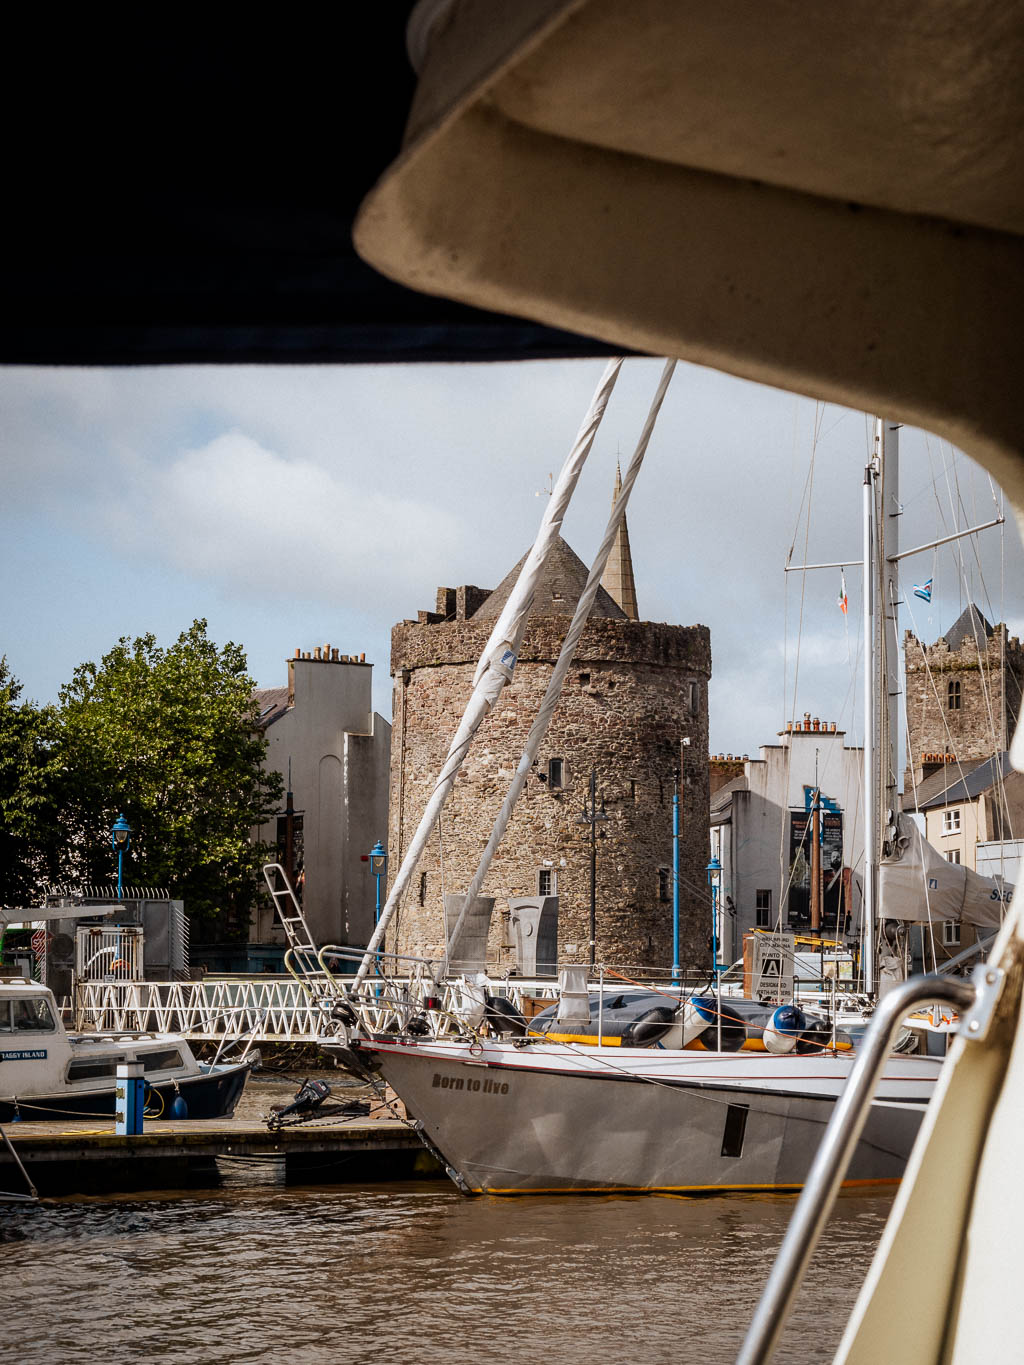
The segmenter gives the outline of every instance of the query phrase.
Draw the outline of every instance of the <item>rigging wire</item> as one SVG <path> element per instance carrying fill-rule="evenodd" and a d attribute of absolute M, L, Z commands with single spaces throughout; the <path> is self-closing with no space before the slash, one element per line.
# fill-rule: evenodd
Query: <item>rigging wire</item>
<path fill-rule="evenodd" d="M 803 552 L 805 564 L 808 559 L 808 554 L 816 459 L 827 404 L 816 400 L 813 420 L 811 449 L 807 474 L 786 563 L 791 564 L 801 520 L 806 505 Z M 792 702 L 789 718 L 791 725 L 795 723 L 796 713 L 807 577 L 805 572 L 801 576 L 800 599 L 797 629 L 797 645 L 794 669 Z M 776 918 L 776 932 L 781 931 L 783 898 L 787 874 L 786 849 L 788 822 L 783 809 L 780 831 L 779 848 L 779 882 L 780 894 Z M 784 684 L 783 693 L 785 706 L 785 676 L 788 671 L 788 604 L 786 613 L 787 629 L 784 645 Z M 786 746 L 785 777 L 788 786 L 791 760 L 791 746 Z"/>

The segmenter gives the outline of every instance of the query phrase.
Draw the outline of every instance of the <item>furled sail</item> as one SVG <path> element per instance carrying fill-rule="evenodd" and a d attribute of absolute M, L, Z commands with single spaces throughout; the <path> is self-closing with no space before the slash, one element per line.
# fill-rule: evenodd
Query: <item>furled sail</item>
<path fill-rule="evenodd" d="M 953 920 L 983 928 L 998 928 L 1012 897 L 1013 887 L 1004 881 L 983 876 L 964 866 L 948 862 L 923 836 L 908 815 L 898 816 L 897 855 L 881 863 L 879 869 L 879 906 L 881 918 L 916 922 Z"/>

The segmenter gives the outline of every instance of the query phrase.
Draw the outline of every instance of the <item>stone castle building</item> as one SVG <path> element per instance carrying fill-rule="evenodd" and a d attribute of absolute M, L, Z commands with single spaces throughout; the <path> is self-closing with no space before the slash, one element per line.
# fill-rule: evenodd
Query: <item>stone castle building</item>
<path fill-rule="evenodd" d="M 905 632 L 906 699 L 909 740 L 905 789 L 907 803 L 916 785 L 948 764 L 976 762 L 1008 748 L 1020 712 L 1024 671 L 1024 649 L 1003 624 L 993 627 L 972 603 L 949 630 L 931 645 L 924 644 L 910 630 Z"/>
<path fill-rule="evenodd" d="M 638 621 L 628 543 L 623 530 L 542 747 L 483 887 L 482 896 L 494 898 L 486 955 L 489 970 L 526 969 L 516 945 L 517 904 L 524 898 L 557 897 L 556 948 L 545 955 L 560 963 L 588 962 L 591 894 L 591 825 L 581 820 L 593 771 L 601 820 L 596 827 L 596 962 L 670 968 L 672 961 L 672 801 L 676 774 L 680 774 L 680 956 L 683 964 L 706 965 L 711 912 L 706 874 L 708 841 L 708 685 L 711 663 L 709 630 Z M 397 917 L 388 948 L 417 956 L 438 957 L 444 948 L 443 894 L 465 893 L 511 780 L 589 571 L 566 543 L 560 539 L 538 588 L 513 679 L 481 726 Z M 519 563 L 497 589 L 439 588 L 435 610 L 395 626 L 391 637 L 394 688 L 389 845 L 391 874 L 397 870 L 441 767 L 468 697 L 478 657 L 522 567 Z M 622 605 L 605 589 L 620 591 Z"/>

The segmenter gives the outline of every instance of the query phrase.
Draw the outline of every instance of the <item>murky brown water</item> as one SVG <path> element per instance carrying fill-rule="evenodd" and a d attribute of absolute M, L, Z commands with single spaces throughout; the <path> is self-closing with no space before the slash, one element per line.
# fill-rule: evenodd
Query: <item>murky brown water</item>
<path fill-rule="evenodd" d="M 482 1361 L 520 1365 L 630 1362 L 714 1365 L 733 1360 L 794 1203 L 789 1197 L 729 1196 L 696 1200 L 656 1197 L 465 1199 L 444 1181 L 402 1186 L 299 1188 L 269 1185 L 267 1169 L 235 1164 L 219 1191 L 64 1200 L 0 1211 L 0 1290 L 6 1347 L 21 1365 L 92 1365 L 96 1362 L 253 1362 L 284 1365 L 341 1361 L 420 1365 Z M 795 1365 L 827 1361 L 890 1206 L 891 1194 L 844 1194 L 819 1248 L 777 1360 Z"/>

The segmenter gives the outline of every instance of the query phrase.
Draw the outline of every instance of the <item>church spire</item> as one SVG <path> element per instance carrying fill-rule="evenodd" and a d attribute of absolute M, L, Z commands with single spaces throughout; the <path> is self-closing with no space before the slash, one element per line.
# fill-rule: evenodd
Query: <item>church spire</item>
<path fill-rule="evenodd" d="M 639 616 L 627 524 L 625 515 L 621 522 L 601 581 L 603 586 L 629 619 L 638 620 Z M 621 490 L 621 469 L 617 461 L 615 488 L 613 498 L 613 506 Z"/>

